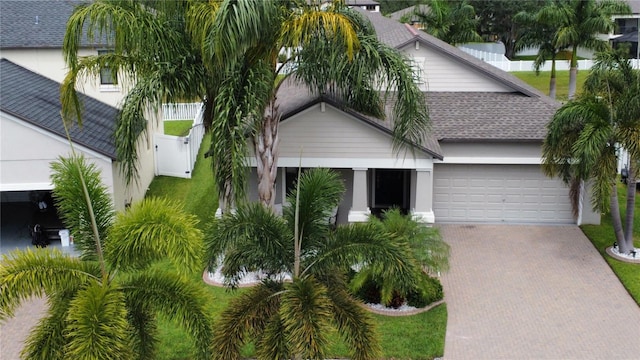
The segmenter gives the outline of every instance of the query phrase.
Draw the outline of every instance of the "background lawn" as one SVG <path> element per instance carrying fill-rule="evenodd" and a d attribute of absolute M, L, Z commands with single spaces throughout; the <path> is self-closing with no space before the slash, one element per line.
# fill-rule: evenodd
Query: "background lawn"
<path fill-rule="evenodd" d="M 193 123 L 193 120 L 173 120 L 169 121 L 163 121 L 164 130 L 164 134 L 168 135 L 179 136 L 184 136 L 188 135 L 190 129 Z"/>
<path fill-rule="evenodd" d="M 525 72 L 512 72 L 512 74 L 539 90 L 545 94 L 549 95 L 549 89 L 550 71 L 541 72 L 537 76 L 535 71 L 527 71 Z M 556 99 L 563 102 L 568 100 L 569 71 L 557 71 L 556 76 Z M 590 72 L 586 70 L 579 70 L 577 78 L 577 92 L 580 93 L 587 75 Z"/>

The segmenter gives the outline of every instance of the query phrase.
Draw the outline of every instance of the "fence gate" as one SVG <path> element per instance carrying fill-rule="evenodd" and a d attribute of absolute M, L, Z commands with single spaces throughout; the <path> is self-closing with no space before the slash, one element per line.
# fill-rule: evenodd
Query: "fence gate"
<path fill-rule="evenodd" d="M 155 134 L 155 145 L 157 169 L 158 175 L 162 175 L 185 178 L 191 178 L 191 153 L 188 137 L 180 137 L 161 134 Z"/>

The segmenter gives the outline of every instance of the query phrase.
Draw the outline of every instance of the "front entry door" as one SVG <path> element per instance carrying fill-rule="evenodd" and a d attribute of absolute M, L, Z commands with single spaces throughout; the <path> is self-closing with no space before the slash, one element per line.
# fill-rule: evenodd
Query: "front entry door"
<path fill-rule="evenodd" d="M 372 178 L 371 211 L 375 214 L 379 214 L 383 211 L 394 207 L 399 209 L 404 213 L 408 213 L 409 207 L 410 171 L 403 169 L 399 170 L 393 169 L 374 169 L 372 172 Z"/>

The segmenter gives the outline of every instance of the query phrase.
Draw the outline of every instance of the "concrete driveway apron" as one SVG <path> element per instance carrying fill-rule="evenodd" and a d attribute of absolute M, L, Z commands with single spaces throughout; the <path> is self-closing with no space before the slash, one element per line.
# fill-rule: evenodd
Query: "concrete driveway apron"
<path fill-rule="evenodd" d="M 439 225 L 444 238 L 451 246 L 451 270 L 442 276 L 448 310 L 448 322 L 444 358 L 449 360 L 478 359 L 640 359 L 640 309 L 621 284 L 610 268 L 577 226 L 446 225 Z"/>

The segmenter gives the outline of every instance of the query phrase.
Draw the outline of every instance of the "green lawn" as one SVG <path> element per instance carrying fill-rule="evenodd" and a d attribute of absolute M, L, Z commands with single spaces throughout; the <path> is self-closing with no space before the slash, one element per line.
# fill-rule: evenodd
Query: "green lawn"
<path fill-rule="evenodd" d="M 427 312 L 407 317 L 374 316 L 383 349 L 384 359 L 432 359 L 443 355 L 447 318 L 446 305 L 440 305 Z M 204 229 L 210 221 L 218 206 L 217 197 L 211 171 L 211 158 L 204 158 L 203 154 L 211 140 L 209 134 L 205 138 L 191 179 L 185 179 L 161 176 L 156 177 L 150 185 L 147 196 L 165 197 L 182 202 L 187 211 L 200 217 L 200 228 Z M 161 319 L 159 325 L 160 341 L 158 359 L 165 360 L 192 359 L 193 344 L 183 331 L 167 319 Z M 208 285 L 203 282 L 200 274 L 192 274 L 192 280 L 204 288 L 211 298 L 210 311 L 214 314 L 219 314 L 226 306 L 231 298 L 237 295 L 237 292 L 230 293 L 225 289 Z M 330 357 L 341 358 L 348 356 L 348 349 L 336 335 L 330 350 Z M 249 345 L 244 350 L 243 357 L 253 357 L 253 348 Z"/>
<path fill-rule="evenodd" d="M 549 88 L 550 72 L 541 72 L 537 76 L 535 71 L 526 71 L 524 72 L 513 72 L 510 73 L 546 94 L 549 94 Z M 566 101 L 568 97 L 569 71 L 557 71 L 556 78 L 556 99 L 560 101 Z M 578 72 L 577 81 L 577 91 L 580 92 L 589 71 L 583 70 Z"/>
<path fill-rule="evenodd" d="M 193 120 L 173 120 L 169 121 L 163 121 L 164 129 L 164 134 L 168 135 L 179 136 L 184 136 L 188 135 L 190 129 L 193 123 Z"/>

